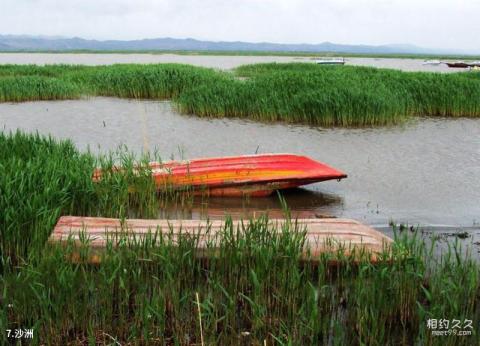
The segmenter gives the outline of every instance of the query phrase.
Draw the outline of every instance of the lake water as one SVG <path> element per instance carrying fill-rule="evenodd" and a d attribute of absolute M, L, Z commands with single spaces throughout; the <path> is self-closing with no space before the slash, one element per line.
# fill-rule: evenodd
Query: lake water
<path fill-rule="evenodd" d="M 181 63 L 213 68 L 224 69 L 232 69 L 241 65 L 257 63 L 278 62 L 308 62 L 313 63 L 314 59 L 310 57 L 290 57 L 268 56 L 227 56 L 195 55 L 159 54 L 99 54 L 85 53 L 81 54 L 49 53 L 0 53 L 0 64 L 71 64 L 94 65 L 108 65 L 118 63 Z M 372 58 L 350 58 L 346 58 L 346 65 L 370 66 L 382 68 L 390 68 L 408 71 L 453 72 L 466 71 L 462 69 L 450 69 L 445 64 L 437 65 L 423 65 L 424 59 Z"/>
<path fill-rule="evenodd" d="M 88 148 L 95 152 L 106 152 L 124 144 L 137 153 L 157 150 L 163 159 L 206 157 L 260 153 L 287 153 L 305 154 L 348 173 L 348 178 L 339 182 L 333 181 L 314 184 L 286 195 L 289 206 L 301 216 L 324 215 L 354 218 L 373 225 L 384 226 L 391 220 L 422 225 L 479 228 L 480 218 L 480 119 L 417 118 L 403 125 L 393 127 L 360 129 L 322 128 L 282 124 L 265 124 L 235 119 L 203 119 L 198 117 L 178 114 L 169 102 L 129 100 L 110 98 L 93 98 L 84 100 L 31 102 L 16 104 L 0 104 L 0 129 L 7 131 L 18 129 L 52 135 L 57 138 L 70 138 L 82 151 Z M 209 203 L 210 213 L 222 215 L 224 207 L 230 213 L 253 212 L 260 210 L 279 212 L 280 205 L 276 197 L 247 200 L 238 199 L 212 199 Z M 181 217 L 199 217 L 203 209 L 198 205 Z"/>

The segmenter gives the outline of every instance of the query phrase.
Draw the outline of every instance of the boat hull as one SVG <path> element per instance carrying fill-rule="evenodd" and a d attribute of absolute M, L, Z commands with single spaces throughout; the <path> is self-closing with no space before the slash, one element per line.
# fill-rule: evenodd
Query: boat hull
<path fill-rule="evenodd" d="M 335 179 L 342 179 L 348 177 L 345 173 L 319 162 L 304 156 L 289 154 L 268 154 L 264 155 L 254 155 L 230 157 L 198 159 L 184 162 L 173 161 L 164 163 L 150 162 L 149 167 L 158 190 L 165 190 L 169 189 L 180 190 L 192 189 L 196 194 L 207 194 L 213 196 L 226 196 L 230 197 L 246 195 L 256 197 L 268 196 L 276 190 L 293 188 L 312 183 Z M 93 178 L 95 181 L 101 179 L 102 171 L 96 171 Z"/>
<path fill-rule="evenodd" d="M 345 61 L 316 61 L 316 64 L 321 65 L 345 65 Z"/>
<path fill-rule="evenodd" d="M 466 68 L 471 67 L 471 65 L 467 63 L 447 63 L 447 66 L 451 68 Z"/>
<path fill-rule="evenodd" d="M 49 239 L 49 243 L 67 246 L 73 243 L 77 248 L 87 244 L 90 249 L 89 256 L 86 260 L 92 263 L 100 263 L 102 259 L 102 254 L 110 243 L 114 247 L 131 244 L 138 244 L 153 234 L 161 233 L 164 237 L 156 237 L 170 240 L 172 245 L 178 244 L 181 238 L 195 239 L 195 255 L 199 258 L 211 258 L 218 257 L 221 250 L 222 238 L 225 233 L 225 221 L 221 220 L 206 221 L 202 220 L 149 220 L 131 219 L 123 220 L 107 218 L 64 216 L 59 219 Z M 293 232 L 305 232 L 305 239 L 302 251 L 301 259 L 306 261 L 319 262 L 321 254 L 329 254 L 333 257 L 337 256 L 340 252 L 344 255 L 360 260 L 368 259 L 373 262 L 379 260 L 379 255 L 385 253 L 392 244 L 392 239 L 372 228 L 353 220 L 329 218 L 331 219 L 298 219 L 289 224 Z M 268 221 L 268 226 L 271 231 L 282 230 L 285 223 L 290 222 L 283 219 L 272 219 Z M 242 233 L 248 232 L 248 221 L 232 220 L 232 228 Z M 80 259 L 79 251 L 74 251 L 71 257 L 75 262 Z"/>
<path fill-rule="evenodd" d="M 463 62 L 447 63 L 447 66 L 451 68 L 469 68 L 480 67 L 480 61 L 476 61 L 472 62 Z"/>

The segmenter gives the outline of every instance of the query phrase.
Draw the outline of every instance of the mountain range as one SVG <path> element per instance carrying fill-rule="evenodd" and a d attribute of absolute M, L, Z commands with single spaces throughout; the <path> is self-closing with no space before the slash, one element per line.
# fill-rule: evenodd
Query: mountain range
<path fill-rule="evenodd" d="M 0 51 L 90 51 L 209 51 L 245 51 L 268 52 L 323 52 L 365 54 L 444 54 L 467 53 L 455 51 L 429 49 L 407 44 L 393 44 L 373 46 L 369 45 L 349 45 L 326 42 L 315 44 L 288 44 L 264 42 L 256 43 L 237 41 L 205 41 L 189 38 L 185 39 L 167 38 L 160 38 L 133 40 L 90 40 L 77 37 L 70 38 L 55 36 L 4 35 L 0 35 Z"/>

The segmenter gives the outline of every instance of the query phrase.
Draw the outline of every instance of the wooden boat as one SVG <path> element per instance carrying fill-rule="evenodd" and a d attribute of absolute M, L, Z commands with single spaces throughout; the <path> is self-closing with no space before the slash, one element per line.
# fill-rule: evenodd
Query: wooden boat
<path fill-rule="evenodd" d="M 471 67 L 470 64 L 467 63 L 462 61 L 457 61 L 459 62 L 448 62 L 446 63 L 448 67 L 453 68 L 467 68 Z"/>
<path fill-rule="evenodd" d="M 317 64 L 326 65 L 344 65 L 345 63 L 345 59 L 343 58 L 321 58 L 319 59 L 315 59 L 315 63 Z"/>
<path fill-rule="evenodd" d="M 257 155 L 197 159 L 183 162 L 173 161 L 163 163 L 151 162 L 150 166 L 155 183 L 159 190 L 167 188 L 180 189 L 192 188 L 200 193 L 206 193 L 212 196 L 266 196 L 277 190 L 297 187 L 303 185 L 329 180 L 346 178 L 347 174 L 305 156 L 289 154 L 263 154 Z M 93 177 L 94 181 L 101 180 L 102 171 L 96 170 Z"/>
<path fill-rule="evenodd" d="M 218 255 L 225 223 L 223 220 L 206 221 L 196 220 L 147 220 L 131 219 L 123 220 L 107 218 L 64 216 L 59 219 L 49 239 L 49 243 L 63 245 L 72 244 L 76 250 L 88 239 L 88 246 L 90 252 L 86 260 L 92 263 L 99 263 L 107 244 L 117 247 L 121 244 L 141 243 L 146 236 L 156 234 L 158 240 L 160 233 L 173 245 L 178 244 L 182 237 L 189 237 L 195 240 L 196 256 L 200 258 L 210 258 Z M 378 261 L 379 255 L 387 251 L 392 243 L 392 239 L 373 229 L 356 221 L 347 219 L 300 219 L 292 222 L 293 230 L 301 232 L 306 231 L 302 259 L 309 261 L 318 261 L 321 254 L 337 255 L 340 250 L 345 256 L 351 256 L 355 259 L 366 259 L 373 262 Z M 232 222 L 235 230 L 240 230 L 240 234 L 248 231 L 248 221 L 237 220 Z M 269 220 L 268 228 L 280 230 L 286 220 L 282 219 Z M 79 260 L 79 251 L 73 251 L 72 260 Z"/>

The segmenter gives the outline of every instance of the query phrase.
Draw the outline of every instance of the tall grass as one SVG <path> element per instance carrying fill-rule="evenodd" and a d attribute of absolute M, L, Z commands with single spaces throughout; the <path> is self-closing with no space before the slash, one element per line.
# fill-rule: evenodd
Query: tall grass
<path fill-rule="evenodd" d="M 18 133 L 11 135 L 0 134 L 0 136 L 0 150 L 2 154 L 0 164 L 0 227 L 1 231 L 0 248 L 3 265 L 16 264 L 26 259 L 29 254 L 34 252 L 31 245 L 44 243 L 57 219 L 61 214 L 73 211 L 82 214 L 88 212 L 84 208 L 85 202 L 92 198 L 93 193 L 88 172 L 94 164 L 91 156 L 79 154 L 70 142 L 56 143 L 52 138 L 43 138 L 37 135 L 25 135 Z"/>
<path fill-rule="evenodd" d="M 160 65 L 121 65 L 94 67 L 86 71 L 82 70 L 78 70 L 73 73 L 65 74 L 65 79 L 83 85 L 88 92 L 94 95 L 109 96 L 128 98 L 153 99 L 175 99 L 186 89 L 198 85 L 210 85 L 224 79 L 232 79 L 227 75 L 209 69 L 177 64 L 164 64 Z"/>
<path fill-rule="evenodd" d="M 368 83 L 355 76 L 354 70 L 351 77 L 348 73 L 337 73 L 341 70 L 319 68 L 306 73 L 300 64 L 300 71 L 294 70 L 286 70 L 281 67 L 279 71 L 253 74 L 246 80 L 229 83 L 219 83 L 209 86 L 201 86 L 189 89 L 180 96 L 178 103 L 182 111 L 207 116 L 223 116 L 246 117 L 257 120 L 270 121 L 281 121 L 332 126 L 332 125 L 345 126 L 382 125 L 399 122 L 405 118 L 405 103 L 404 98 L 399 98 L 398 93 L 391 90 L 380 79 L 373 83 Z"/>
<path fill-rule="evenodd" d="M 392 260 L 373 265 L 365 261 L 354 265 L 350 259 L 339 254 L 341 265 L 330 268 L 327 257 L 321 257 L 318 266 L 298 261 L 303 242 L 303 233 L 292 224 L 281 229 L 272 228 L 265 217 L 245 223 L 245 228 L 239 233 L 227 219 L 223 232 L 216 243 L 216 258 L 207 262 L 196 259 L 197 237 L 186 237 L 174 242 L 168 235 L 161 237 L 154 232 L 143 242 L 124 243 L 118 248 L 108 247 L 100 265 L 95 267 L 84 262 L 71 263 L 67 259 L 74 245 L 65 248 L 47 246 L 38 264 L 28 264 L 13 272 L 7 272 L 0 281 L 3 292 L 0 313 L 0 326 L 6 328 L 34 328 L 35 343 L 55 345 L 68 343 L 111 344 L 115 342 L 138 344 L 199 344 L 202 336 L 206 344 L 225 345 L 250 344 L 295 344 L 318 345 L 324 344 L 407 345 L 417 344 L 444 345 L 471 345 L 480 342 L 477 329 L 469 336 L 434 337 L 427 327 L 427 319 L 471 319 L 477 326 L 480 316 L 477 307 L 480 290 L 478 264 L 465 260 L 444 258 L 435 268 L 428 265 L 432 259 L 419 241 L 405 236 L 398 237 L 393 251 Z M 88 239 L 81 255 L 88 256 Z"/>
<path fill-rule="evenodd" d="M 237 74 L 263 84 L 261 90 L 273 90 L 277 94 L 283 92 L 286 98 L 290 95 L 300 96 L 311 101 L 316 100 L 319 105 L 328 105 L 327 100 L 339 100 L 328 110 L 324 110 L 316 114 L 316 119 L 321 122 L 325 114 L 337 114 L 337 124 L 344 125 L 340 115 L 354 113 L 352 121 L 357 123 L 363 119 L 367 124 L 394 123 L 408 116 L 418 115 L 427 116 L 478 116 L 480 112 L 480 86 L 477 74 L 471 73 L 444 74 L 419 72 L 404 72 L 393 70 L 345 66 L 318 66 L 311 64 L 261 64 L 240 66 L 237 70 Z M 315 114 L 315 109 L 322 109 L 318 106 L 307 109 L 309 114 Z M 314 97 L 307 96 L 317 90 L 321 91 Z"/>
<path fill-rule="evenodd" d="M 210 69 L 178 64 L 138 65 L 133 64 L 127 65 L 118 64 L 111 66 L 54 65 L 41 66 L 33 65 L 0 65 L 0 81 L 4 80 L 6 91 L 8 91 L 8 86 L 17 79 L 34 78 L 45 81 L 58 81 L 66 87 L 74 85 L 83 95 L 102 96 L 110 96 L 126 98 L 157 99 L 175 99 L 184 89 L 206 84 L 214 84 L 217 80 L 233 79 L 230 74 L 226 74 Z M 32 100 L 13 85 L 9 94 L 11 98 L 5 97 L 4 101 L 27 101 Z M 45 92 L 43 100 L 56 99 L 50 94 Z M 79 94 L 70 96 L 70 98 L 77 98 Z"/>
<path fill-rule="evenodd" d="M 45 78 L 37 76 L 23 76 L 19 77 L 10 77 L 0 78 L 0 102 L 17 102 L 26 101 L 49 100 L 58 100 L 78 98 L 81 94 L 78 86 L 55 78 Z"/>
<path fill-rule="evenodd" d="M 173 99 L 180 111 L 207 117 L 240 117 L 263 121 L 280 121 L 328 126 L 364 126 L 385 125 L 399 123 L 412 116 L 463 116 L 478 117 L 480 113 L 480 78 L 478 73 L 463 73 L 447 74 L 416 72 L 404 72 L 393 70 L 346 66 L 322 66 L 296 63 L 284 64 L 272 64 L 244 65 L 236 69 L 235 74 L 205 68 L 175 64 L 151 65 L 119 65 L 94 67 L 82 66 L 54 65 L 41 67 L 33 65 L 0 65 L 0 101 L 20 101 L 77 98 L 83 95 L 95 95 L 145 99 Z"/>
<path fill-rule="evenodd" d="M 0 274 L 3 267 L 14 266 L 36 258 L 42 250 L 43 246 L 59 216 L 66 214 L 100 216 L 121 218 L 130 217 L 155 217 L 158 213 L 159 208 L 168 204 L 189 201 L 188 191 L 181 196 L 171 189 L 158 194 L 147 162 L 155 158 L 146 156 L 137 161 L 126 149 L 97 158 L 89 153 L 80 153 L 70 141 L 57 141 L 52 138 L 18 132 L 10 134 L 0 133 L 0 228 Z M 104 170 L 103 180 L 97 183 L 92 183 L 92 174 L 96 166 Z M 113 169 L 114 165 L 121 165 L 126 168 L 120 172 Z M 135 192 L 129 193 L 132 188 Z"/>
<path fill-rule="evenodd" d="M 88 153 L 79 153 L 69 141 L 58 142 L 50 138 L 33 135 L 0 133 L 0 256 L 0 344 L 15 341 L 7 338 L 6 329 L 34 329 L 33 344 L 61 345 L 68 344 L 200 344 L 202 336 L 206 344 L 233 345 L 243 344 L 314 345 L 471 345 L 480 343 L 479 331 L 480 265 L 459 255 L 455 245 L 442 257 L 436 257 L 417 235 L 397 234 L 392 252 L 375 265 L 362 260 L 358 265 L 340 252 L 334 256 L 322 256 L 318 265 L 298 261 L 306 233 L 292 221 L 281 228 L 272 225 L 266 217 L 245 221 L 243 229 L 235 229 L 227 218 L 223 232 L 210 245 L 218 250 L 214 259 L 207 261 L 194 257 L 199 242 L 197 236 L 181 237 L 178 242 L 168 235 L 162 236 L 154 231 L 145 239 L 122 243 L 118 249 L 108 245 L 100 266 L 91 265 L 81 259 L 89 256 L 88 239 L 84 238 L 80 261 L 73 263 L 67 260 L 75 249 L 72 244 L 62 247 L 45 243 L 58 217 L 63 214 L 124 217 L 152 218 L 162 205 L 164 197 L 156 194 L 148 169 L 133 169 L 133 156 L 117 153 L 97 159 Z M 473 320 L 473 336 L 433 337 L 426 323 L 430 319 Z M 95 165 L 101 165 L 106 172 L 99 184 L 92 184 L 91 175 Z M 118 173 L 111 167 L 119 162 L 127 168 Z M 327 264 L 335 258 L 339 264 L 333 267 Z M 134 195 L 127 190 L 133 184 L 135 188 Z"/>

